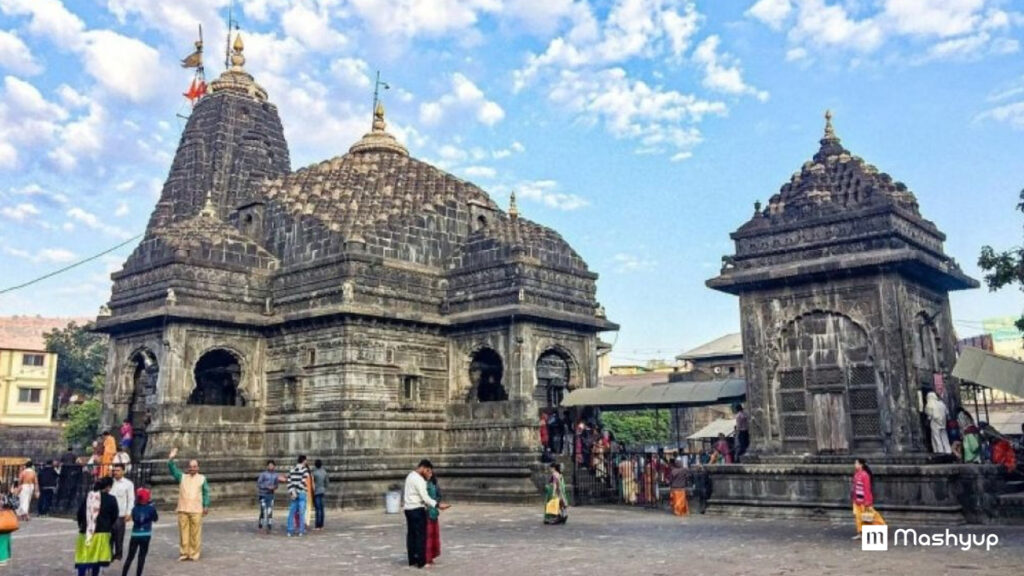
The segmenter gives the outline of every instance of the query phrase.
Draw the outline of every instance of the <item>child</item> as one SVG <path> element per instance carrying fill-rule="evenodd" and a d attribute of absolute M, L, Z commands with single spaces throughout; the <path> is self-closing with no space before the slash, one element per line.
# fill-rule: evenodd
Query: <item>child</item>
<path fill-rule="evenodd" d="M 136 576 L 142 576 L 151 538 L 152 524 L 158 520 L 156 508 L 150 503 L 151 491 L 145 488 L 139 488 L 136 492 L 136 504 L 132 511 L 132 520 L 133 524 L 129 547 L 129 552 L 122 571 L 122 576 L 127 576 L 129 570 L 137 552 L 139 556 L 136 571 Z"/>

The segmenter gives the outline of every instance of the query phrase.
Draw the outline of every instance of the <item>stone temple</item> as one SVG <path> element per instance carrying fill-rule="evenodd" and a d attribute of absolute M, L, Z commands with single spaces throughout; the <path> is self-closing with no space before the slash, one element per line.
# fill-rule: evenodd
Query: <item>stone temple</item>
<path fill-rule="evenodd" d="M 960 405 L 958 385 L 950 377 L 956 356 L 948 292 L 978 287 L 943 250 L 944 235 L 921 215 L 916 197 L 906 186 L 844 149 L 828 118 L 818 152 L 732 236 L 736 252 L 726 258 L 720 275 L 708 281 L 708 287 L 739 295 L 751 444 L 745 464 L 719 471 L 711 505 L 746 507 L 747 511 L 775 509 L 801 510 L 809 514 L 849 513 L 849 481 L 853 456 L 866 456 L 880 478 L 876 500 L 914 518 L 962 519 L 974 513 L 972 502 L 964 502 L 976 468 L 955 467 L 941 456 L 930 454 L 930 442 L 920 418 L 927 390 L 936 390 L 951 408 Z"/>
<path fill-rule="evenodd" d="M 281 121 L 265 90 L 245 71 L 241 38 L 235 42 L 231 68 L 214 80 L 188 120 L 167 179 L 142 242 L 114 277 L 112 296 L 98 321 L 98 329 L 110 335 L 104 426 L 128 417 L 148 430 L 147 458 L 159 458 L 178 445 L 183 457 L 199 457 L 220 502 L 251 497 L 254 479 L 267 457 L 288 465 L 300 452 L 323 460 L 340 487 L 330 497 L 334 505 L 378 503 L 383 490 L 401 479 L 422 456 L 431 458 L 444 476 L 446 491 L 466 498 L 511 500 L 534 498 L 539 446 L 535 429 L 538 411 L 559 400 L 569 389 L 597 385 L 597 333 L 618 327 L 608 321 L 595 298 L 597 276 L 558 233 L 519 216 L 514 203 L 504 212 L 482 189 L 414 158 L 386 129 L 383 106 L 376 106 L 371 131 L 341 155 L 293 172 Z"/>

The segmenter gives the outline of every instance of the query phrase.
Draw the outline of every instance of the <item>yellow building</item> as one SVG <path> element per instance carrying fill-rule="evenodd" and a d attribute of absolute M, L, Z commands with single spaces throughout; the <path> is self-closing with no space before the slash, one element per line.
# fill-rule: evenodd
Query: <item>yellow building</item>
<path fill-rule="evenodd" d="M 47 318 L 35 316 L 9 316 L 0 318 L 0 426 L 38 427 L 47 428 L 58 426 L 50 420 L 56 392 L 56 374 L 58 359 L 56 354 L 46 352 L 44 334 L 52 330 L 65 327 L 71 322 L 82 324 L 88 319 L 74 318 Z"/>
<path fill-rule="evenodd" d="M 23 426 L 47 425 L 51 423 L 51 410 L 55 388 L 57 361 L 57 355 L 39 350 L 24 350 L 0 348 L 0 425 Z"/>

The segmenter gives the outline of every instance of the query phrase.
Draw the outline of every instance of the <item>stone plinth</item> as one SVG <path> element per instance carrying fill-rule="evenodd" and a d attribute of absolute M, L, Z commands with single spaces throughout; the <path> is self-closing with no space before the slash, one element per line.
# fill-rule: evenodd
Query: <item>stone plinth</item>
<path fill-rule="evenodd" d="M 708 468 L 712 479 L 712 495 L 709 501 L 708 513 L 760 517 L 806 518 L 849 523 L 852 514 L 850 493 L 852 466 L 848 461 L 839 463 L 837 459 L 810 457 L 802 459 L 773 459 L 764 463 L 712 466 Z M 874 504 L 890 524 L 906 525 L 950 525 L 987 522 L 998 514 L 996 494 L 1003 480 L 997 467 L 937 462 L 926 458 L 895 458 L 883 463 L 872 464 Z"/>

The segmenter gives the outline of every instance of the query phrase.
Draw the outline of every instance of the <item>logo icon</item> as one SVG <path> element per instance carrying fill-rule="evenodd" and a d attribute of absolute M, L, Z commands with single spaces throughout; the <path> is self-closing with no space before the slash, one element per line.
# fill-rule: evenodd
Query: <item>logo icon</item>
<path fill-rule="evenodd" d="M 864 525 L 862 528 L 862 550 L 867 551 L 888 551 L 888 526 L 884 525 L 875 526 L 871 525 Z"/>

